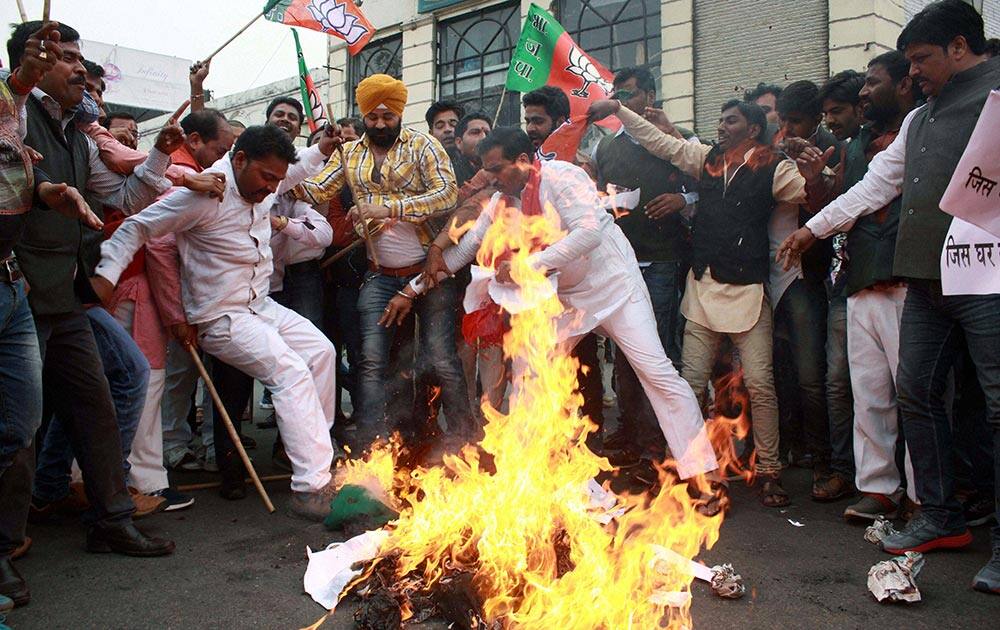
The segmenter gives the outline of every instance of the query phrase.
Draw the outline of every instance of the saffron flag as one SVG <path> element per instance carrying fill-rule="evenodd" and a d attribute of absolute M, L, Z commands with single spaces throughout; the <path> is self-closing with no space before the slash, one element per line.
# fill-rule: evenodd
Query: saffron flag
<path fill-rule="evenodd" d="M 588 126 L 587 115 L 583 113 L 572 116 L 550 134 L 536 152 L 537 158 L 541 160 L 557 160 L 575 163 L 577 150 Z"/>
<path fill-rule="evenodd" d="M 592 101 L 611 97 L 614 90 L 612 86 L 613 74 L 579 48 L 570 36 L 549 12 L 532 3 L 513 54 L 506 81 L 507 89 L 519 92 L 529 92 L 549 84 L 563 90 L 569 98 L 572 116 L 584 114 Z M 614 122 L 615 128 L 621 123 Z"/>
<path fill-rule="evenodd" d="M 357 54 L 374 35 L 375 29 L 351 0 L 271 0 L 265 5 L 264 16 L 269 20 L 292 26 L 298 26 L 326 33 L 344 40 L 348 43 L 348 49 L 351 55 Z"/>
<path fill-rule="evenodd" d="M 322 102 L 309 73 L 304 57 L 297 32 L 292 29 L 295 42 L 300 82 L 300 96 L 305 108 L 305 112 L 311 134 L 327 122 Z"/>

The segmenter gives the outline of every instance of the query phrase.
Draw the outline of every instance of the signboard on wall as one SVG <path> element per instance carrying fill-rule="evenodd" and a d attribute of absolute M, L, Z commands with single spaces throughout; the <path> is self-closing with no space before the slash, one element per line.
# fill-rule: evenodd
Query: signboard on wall
<path fill-rule="evenodd" d="M 459 4 L 466 0 L 418 0 L 418 12 L 423 13 L 429 13 L 437 10 L 443 8 Z"/>
<path fill-rule="evenodd" d="M 98 42 L 83 40 L 81 44 L 84 57 L 104 67 L 106 89 L 104 95 L 105 101 L 123 105 L 167 111 L 174 111 L 190 94 L 188 75 L 192 61 L 170 56 Z"/>

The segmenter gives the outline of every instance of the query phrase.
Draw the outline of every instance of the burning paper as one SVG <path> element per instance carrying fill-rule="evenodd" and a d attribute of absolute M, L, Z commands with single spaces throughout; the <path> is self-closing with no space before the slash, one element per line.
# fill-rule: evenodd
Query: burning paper
<path fill-rule="evenodd" d="M 664 573 L 672 567 L 676 568 L 710 584 L 714 593 L 720 597 L 730 599 L 739 599 L 745 594 L 746 589 L 742 576 L 736 573 L 734 567 L 730 564 L 717 565 L 710 568 L 704 565 L 689 559 L 665 547 L 654 545 L 653 548 L 657 571 Z"/>
<path fill-rule="evenodd" d="M 382 530 L 376 530 L 367 532 L 342 543 L 332 543 L 325 550 L 314 552 L 307 547 L 308 564 L 303 582 L 305 592 L 326 609 L 334 610 L 344 590 L 363 570 L 352 568 L 358 563 L 372 560 L 378 553 L 382 545 L 388 537 L 388 533 Z"/>
<path fill-rule="evenodd" d="M 876 519 L 873 524 L 867 527 L 864 534 L 864 538 L 867 542 L 878 545 L 885 537 L 899 533 L 893 526 L 891 522 L 886 520 L 885 517 L 880 515 Z"/>
<path fill-rule="evenodd" d="M 879 562 L 870 569 L 868 575 L 868 588 L 877 601 L 882 602 L 887 600 L 891 602 L 903 601 L 908 602 L 917 602 L 921 600 L 921 596 L 915 581 L 917 575 L 923 567 L 924 559 L 922 554 L 915 552 L 906 552 L 904 556 L 898 556 L 886 561 Z"/>

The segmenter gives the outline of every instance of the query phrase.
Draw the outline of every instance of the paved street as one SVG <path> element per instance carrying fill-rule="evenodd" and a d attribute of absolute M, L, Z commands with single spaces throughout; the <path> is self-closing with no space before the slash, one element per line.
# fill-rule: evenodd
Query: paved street
<path fill-rule="evenodd" d="M 167 559 L 137 559 L 83 552 L 84 529 L 77 525 L 30 527 L 35 547 L 17 564 L 29 581 L 33 596 L 32 604 L 11 614 L 8 622 L 14 629 L 223 628 L 295 629 L 314 622 L 324 611 L 302 592 L 306 544 L 318 549 L 336 539 L 322 527 L 291 518 L 283 509 L 289 493 L 286 483 L 276 481 L 268 486 L 279 513 L 267 516 L 255 494 L 240 502 L 225 502 L 212 491 L 198 491 L 196 506 L 181 513 L 156 515 L 140 522 L 142 528 L 177 540 L 177 553 Z M 918 581 L 925 601 L 912 605 L 879 605 L 866 592 L 866 575 L 871 564 L 889 557 L 862 540 L 863 526 L 846 525 L 839 516 L 845 504 L 820 505 L 807 499 L 810 472 L 792 468 L 785 484 L 795 500 L 786 512 L 761 507 L 751 489 L 736 487 L 733 510 L 724 525 L 719 543 L 700 558 L 709 564 L 731 562 L 746 579 L 750 592 L 742 601 L 726 601 L 716 598 L 704 584 L 695 585 L 693 610 L 696 628 L 929 628 L 996 628 L 1000 613 L 1000 597 L 975 593 L 967 585 L 989 554 L 988 527 L 976 528 L 974 547 L 959 552 L 930 554 Z M 266 475 L 269 471 L 270 442 L 275 432 L 250 430 L 261 444 L 253 454 Z M 352 629 L 353 606 L 349 600 L 323 628 Z M 189 474 L 177 479 L 182 483 L 210 479 L 206 475 Z M 792 526 L 787 519 L 803 523 L 803 527 Z M 443 623 L 424 626 L 443 629 Z"/>

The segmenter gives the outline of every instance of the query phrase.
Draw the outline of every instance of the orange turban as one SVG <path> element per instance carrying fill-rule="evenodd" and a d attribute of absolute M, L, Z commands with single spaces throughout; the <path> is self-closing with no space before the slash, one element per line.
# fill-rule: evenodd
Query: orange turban
<path fill-rule="evenodd" d="M 366 78 L 359 83 L 356 89 L 356 100 L 363 117 L 379 107 L 383 106 L 402 117 L 408 94 L 406 86 L 403 82 L 385 74 L 376 74 Z"/>

